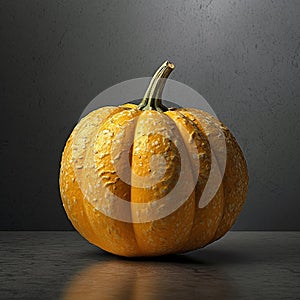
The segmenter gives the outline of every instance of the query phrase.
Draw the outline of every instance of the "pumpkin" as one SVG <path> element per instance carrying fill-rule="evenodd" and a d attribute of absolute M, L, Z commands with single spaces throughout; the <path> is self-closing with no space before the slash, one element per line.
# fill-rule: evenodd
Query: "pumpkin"
<path fill-rule="evenodd" d="M 241 210 L 246 197 L 248 182 L 246 161 L 236 140 L 227 127 L 207 112 L 193 108 L 175 108 L 169 109 L 162 104 L 162 93 L 166 79 L 174 68 L 173 64 L 167 61 L 157 70 L 152 79 L 143 99 L 139 105 L 128 103 L 117 107 L 111 106 L 103 107 L 91 112 L 76 125 L 67 141 L 62 155 L 60 173 L 60 189 L 62 202 L 68 217 L 78 232 L 90 242 L 107 251 L 122 256 L 155 256 L 189 251 L 203 247 L 222 237 L 232 226 Z M 209 194 L 208 201 L 202 199 L 207 185 L 211 182 L 218 183 L 216 190 Z"/>

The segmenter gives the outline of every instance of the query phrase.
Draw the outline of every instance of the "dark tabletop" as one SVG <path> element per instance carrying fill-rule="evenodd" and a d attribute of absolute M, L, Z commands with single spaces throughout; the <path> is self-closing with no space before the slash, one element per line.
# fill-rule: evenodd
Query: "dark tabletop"
<path fill-rule="evenodd" d="M 209 246 L 200 250 L 181 255 L 174 255 L 156 258 L 125 259 L 107 253 L 90 244 L 75 232 L 7 232 L 0 232 L 0 299 L 148 299 L 300 299 L 300 232 L 230 232 L 220 240 Z"/>

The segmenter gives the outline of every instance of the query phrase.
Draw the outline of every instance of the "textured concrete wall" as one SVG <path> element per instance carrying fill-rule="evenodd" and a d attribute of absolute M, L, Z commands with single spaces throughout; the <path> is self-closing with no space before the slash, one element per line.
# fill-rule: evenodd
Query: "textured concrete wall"
<path fill-rule="evenodd" d="M 58 188 L 58 175 L 60 155 L 67 137 L 82 111 L 91 99 L 104 89 L 118 82 L 132 78 L 152 75 L 154 69 L 165 59 L 175 61 L 177 69 L 171 77 L 192 86 L 207 99 L 221 120 L 231 128 L 245 153 L 249 165 L 250 181 L 248 199 L 243 211 L 234 228 L 274 230 L 300 229 L 299 161 L 300 61 L 300 1 L 124 1 L 15 1 L 8 0 L 0 2 L 0 70 L 1 74 L 0 87 L 2 114 L 1 152 L 0 229 L 71 229 L 61 205 Z"/>

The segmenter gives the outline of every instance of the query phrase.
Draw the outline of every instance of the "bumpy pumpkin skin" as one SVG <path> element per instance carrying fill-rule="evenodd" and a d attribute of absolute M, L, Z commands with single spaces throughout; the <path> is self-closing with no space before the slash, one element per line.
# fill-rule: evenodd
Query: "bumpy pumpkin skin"
<path fill-rule="evenodd" d="M 159 112 L 154 110 L 142 111 L 134 104 L 128 104 L 118 107 L 104 107 L 92 112 L 80 121 L 74 129 L 67 142 L 62 156 L 60 174 L 60 188 L 62 201 L 68 217 L 78 232 L 92 243 L 107 251 L 118 255 L 130 257 L 135 256 L 154 256 L 188 251 L 200 248 L 222 237 L 233 225 L 242 207 L 246 197 L 248 184 L 247 166 L 242 152 L 237 142 L 227 127 L 206 112 L 191 108 L 183 108 Z M 166 138 L 151 133 L 151 126 L 159 126 L 163 124 L 162 120 L 166 120 L 174 125 L 174 133 L 186 145 L 190 142 L 184 138 L 183 131 L 187 131 L 195 143 L 199 156 L 200 169 L 197 183 L 194 190 L 184 204 L 171 214 L 161 219 L 143 223 L 134 223 L 120 221 L 107 216 L 97 209 L 101 205 L 100 201 L 107 196 L 103 191 L 107 188 L 112 193 L 129 202 L 150 202 L 159 199 L 172 190 L 180 172 L 180 159 L 173 144 Z M 166 153 L 166 172 L 162 180 L 152 189 L 131 187 L 120 179 L 114 168 L 111 147 L 117 136 L 120 141 L 120 146 L 130 140 L 134 141 L 130 155 L 132 171 L 140 176 L 150 175 L 149 162 L 152 155 Z M 211 201 L 203 208 L 198 208 L 198 203 L 210 174 L 210 169 L 212 158 L 218 160 L 223 150 L 219 138 L 225 136 L 227 158 L 224 176 L 217 192 Z M 134 119 L 134 127 L 124 135 L 120 135 L 120 130 L 125 128 Z M 92 186 L 91 196 L 95 198 L 94 202 L 88 201 L 83 194 Z M 113 212 L 118 207 L 112 207 L 108 204 L 104 209 L 108 212 Z M 211 150 L 208 136 L 214 140 L 215 147 Z M 137 136 L 142 134 L 148 137 L 142 143 Z M 93 195 L 98 184 L 101 195 Z M 149 121 L 148 125 L 144 126 L 145 120 Z M 169 129 L 161 127 L 162 132 Z"/>

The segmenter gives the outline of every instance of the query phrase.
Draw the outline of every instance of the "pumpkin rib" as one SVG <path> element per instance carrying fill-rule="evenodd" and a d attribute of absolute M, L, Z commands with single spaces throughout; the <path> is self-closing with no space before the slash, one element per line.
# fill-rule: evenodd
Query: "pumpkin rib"
<path fill-rule="evenodd" d="M 79 161 L 75 167 L 74 170 L 82 165 L 83 167 L 82 169 L 78 169 L 77 172 L 75 170 L 76 180 L 77 182 L 80 177 L 81 173 L 85 173 L 84 170 L 91 167 L 88 162 L 87 157 L 93 144 L 95 139 L 94 135 L 99 125 L 104 122 L 119 110 L 119 107 L 110 106 L 106 106 L 91 112 L 91 113 L 84 117 L 77 125 L 74 131 L 75 139 L 73 139 L 73 148 L 74 146 L 74 142 L 78 139 L 83 139 L 78 146 L 81 150 L 80 155 L 79 153 L 78 157 L 72 157 Z M 89 212 L 92 208 L 92 204 L 87 200 L 83 193 L 84 200 L 83 201 L 83 208 L 85 216 L 86 222 L 88 222 L 92 231 L 92 235 L 96 242 L 98 238 L 97 230 L 95 231 L 89 216 Z M 86 180 L 86 175 L 83 175 L 85 182 Z M 79 185 L 81 192 L 83 187 Z M 80 137 L 79 133 L 84 135 Z M 89 132 L 85 132 L 87 128 Z M 72 155 L 74 156 L 74 149 Z"/>
<path fill-rule="evenodd" d="M 171 199 L 167 203 L 161 204 L 160 200 L 167 196 L 172 197 L 171 192 L 176 184 L 182 166 L 178 155 L 177 148 L 174 143 L 178 142 L 184 145 L 176 123 L 168 115 L 152 110 L 145 110 L 139 117 L 136 129 L 132 160 L 132 172 L 140 176 L 150 176 L 149 178 L 156 178 L 154 172 L 159 172 L 160 168 L 158 164 L 151 172 L 149 165 L 152 155 L 166 155 L 165 173 L 158 183 L 144 188 L 137 187 L 140 183 L 140 179 L 133 177 L 131 199 L 132 203 L 151 203 L 151 208 L 145 207 L 147 216 L 153 214 L 153 212 L 168 212 L 173 209 Z M 135 222 L 134 229 L 138 244 L 141 251 L 140 255 L 158 255 L 179 251 L 187 241 L 194 214 L 194 192 L 187 201 L 178 207 L 175 211 L 155 220 L 141 223 Z M 141 217 L 134 212 L 133 215 L 137 220 Z M 184 151 L 186 158 L 187 156 L 186 149 Z M 181 219 L 181 225 L 177 222 Z M 188 174 L 186 174 L 188 180 Z"/>
<path fill-rule="evenodd" d="M 199 163 L 199 172 L 197 175 L 198 179 L 195 187 L 196 201 L 195 214 L 189 240 L 182 251 L 188 251 L 202 247 L 208 243 L 212 239 L 217 228 L 222 215 L 223 207 L 222 189 L 218 190 L 216 195 L 211 200 L 204 208 L 199 208 L 198 205 L 208 180 L 208 176 L 212 176 L 210 166 L 211 168 L 211 149 L 206 136 L 199 127 L 198 124 L 193 116 L 184 114 L 180 111 L 176 109 L 176 110 L 168 112 L 169 115 L 178 115 L 178 121 L 181 122 L 183 126 L 190 127 L 190 134 L 197 147 Z M 219 168 L 216 174 L 213 176 L 218 176 Z M 192 157 L 190 158 L 192 162 Z"/>
<path fill-rule="evenodd" d="M 225 135 L 227 135 L 229 145 L 230 152 L 233 153 L 226 158 L 231 162 L 226 167 L 224 177 L 225 185 L 225 189 L 224 193 L 228 195 L 233 194 L 230 198 L 226 196 L 227 202 L 225 206 L 225 211 L 222 220 L 214 238 L 214 240 L 221 238 L 234 224 L 244 204 L 246 197 L 248 186 L 248 177 L 247 166 L 246 161 L 240 148 L 235 138 L 227 128 Z"/>
<path fill-rule="evenodd" d="M 182 108 L 178 108 L 180 109 L 175 109 L 178 111 L 193 122 L 203 137 L 209 145 L 210 150 L 211 160 L 215 160 L 217 169 L 213 172 L 213 169 L 208 176 L 212 176 L 213 181 L 218 180 L 219 182 L 221 174 L 220 165 L 218 160 L 216 156 L 215 149 L 210 147 L 211 146 L 208 139 L 208 133 L 210 136 L 210 138 L 214 138 L 212 136 L 215 132 L 206 128 L 206 131 L 203 127 L 203 120 L 200 119 L 192 113 L 188 109 Z M 222 206 L 218 208 L 222 210 L 219 217 L 217 218 L 216 222 L 218 222 L 218 226 L 216 227 L 215 232 L 217 231 L 223 215 L 224 207 L 224 187 L 223 180 L 221 180 L 221 182 L 215 194 L 211 199 L 211 201 L 218 203 L 220 203 L 216 206 Z M 207 210 L 209 210 L 211 205 L 207 205 Z M 204 243 L 203 247 L 211 242 L 207 242 L 209 243 Z M 199 207 L 196 208 L 199 209 Z"/>
<path fill-rule="evenodd" d="M 83 209 L 86 215 L 86 220 L 85 222 L 90 224 L 91 232 L 88 231 L 87 235 L 91 234 L 95 236 L 93 244 L 99 244 L 99 235 L 92 222 L 91 213 L 96 210 L 90 200 L 92 199 L 87 199 L 88 191 L 86 185 L 87 181 L 91 180 L 90 176 L 91 168 L 93 168 L 89 159 L 88 159 L 92 154 L 93 145 L 95 141 L 96 134 L 98 127 L 108 119 L 114 114 L 121 110 L 119 107 L 110 106 L 112 107 L 103 107 L 97 110 L 91 112 L 88 116 L 96 114 L 95 118 L 89 119 L 89 129 L 88 134 L 82 137 L 84 144 L 79 147 L 83 147 L 83 153 L 80 153 L 82 160 L 81 158 L 79 169 L 82 165 L 82 169 L 77 170 L 77 175 L 82 170 L 83 175 L 79 177 L 81 184 L 81 190 L 85 190 L 83 192 L 84 201 L 83 202 Z M 80 121 L 80 126 L 85 118 Z M 78 138 L 80 139 L 80 135 Z"/>
<path fill-rule="evenodd" d="M 72 156 L 71 153 L 71 147 L 73 138 L 72 134 L 71 134 L 65 146 L 62 156 L 62 160 L 59 183 L 60 187 L 61 195 L 62 202 L 67 215 L 72 224 L 79 233 L 85 238 L 92 242 L 95 240 L 86 235 L 85 232 L 93 229 L 84 222 L 79 220 L 88 218 L 84 218 L 85 212 L 83 211 L 78 216 L 78 212 L 83 209 L 83 196 L 79 187 L 77 183 L 72 181 L 75 176 L 73 169 L 69 162 Z M 84 229 L 84 225 L 90 228 L 86 230 Z M 72 193 L 69 192 L 72 191 Z"/>
<path fill-rule="evenodd" d="M 241 150 L 230 130 L 221 122 L 206 112 L 193 109 L 186 109 L 189 111 L 195 116 L 199 116 L 207 121 L 202 123 L 205 130 L 212 131 L 208 129 L 211 125 L 216 132 L 221 130 L 225 136 L 227 157 L 225 170 L 223 178 L 224 188 L 224 197 L 225 203 L 223 216 L 212 242 L 222 237 L 232 226 L 236 220 L 245 200 L 247 191 L 248 183 L 247 165 Z M 220 153 L 224 150 L 220 147 L 216 147 L 217 159 L 218 160 Z"/>
<path fill-rule="evenodd" d="M 76 167 L 84 166 L 86 150 L 91 141 L 89 140 L 81 140 L 80 133 L 89 127 L 88 134 L 92 135 L 93 129 L 97 128 L 97 125 L 110 116 L 114 111 L 119 110 L 115 107 L 104 107 L 106 108 L 101 108 L 92 112 L 80 120 L 78 124 L 76 125 L 67 142 L 62 157 L 62 162 L 69 164 L 65 167 L 61 167 L 60 181 L 61 189 L 62 190 L 64 185 L 69 188 L 66 194 L 70 194 L 69 197 L 62 194 L 63 201 L 64 205 L 70 206 L 70 199 L 73 199 L 73 209 L 66 209 L 68 217 L 74 226 L 80 233 L 82 235 L 90 241 L 94 242 L 97 235 L 94 231 L 91 225 L 89 226 L 90 221 L 88 217 L 85 205 L 86 201 L 81 188 L 78 183 L 78 177 L 83 169 L 79 169 L 75 173 Z M 77 218 L 71 217 L 71 210 L 73 213 L 79 212 L 84 222 L 77 222 L 77 224 L 73 224 Z M 82 145 L 73 145 L 78 142 Z M 92 232 L 91 236 L 86 232 Z M 81 149 L 75 151 L 79 146 Z M 84 148 L 81 148 L 82 146 L 84 141 Z M 102 115 L 106 110 L 106 114 Z M 66 172 L 65 176 L 62 172 Z M 88 229 L 84 229 L 86 225 Z M 78 151 L 81 151 L 79 155 Z M 76 166 L 73 166 L 75 162 Z"/>
<path fill-rule="evenodd" d="M 130 213 L 130 203 L 127 207 L 125 201 L 130 202 L 130 185 L 120 178 L 122 170 L 124 170 L 124 163 L 128 161 L 128 151 L 124 151 L 127 144 L 133 142 L 133 134 L 137 117 L 142 111 L 121 107 L 121 111 L 116 113 L 104 122 L 98 129 L 94 147 L 95 181 L 97 188 L 97 194 L 94 205 L 99 209 L 105 212 L 105 217 L 92 219 L 98 231 L 102 232 L 101 237 L 101 243 L 100 247 L 107 251 L 124 256 L 134 256 L 138 248 L 132 224 L 129 220 L 122 221 L 122 217 L 127 217 Z M 116 202 L 116 197 L 122 198 L 121 202 Z M 130 181 L 130 171 L 126 179 Z M 130 122 L 134 122 L 132 126 L 128 126 Z M 119 165 L 119 169 L 115 168 Z M 115 147 L 114 152 L 112 147 Z"/>

